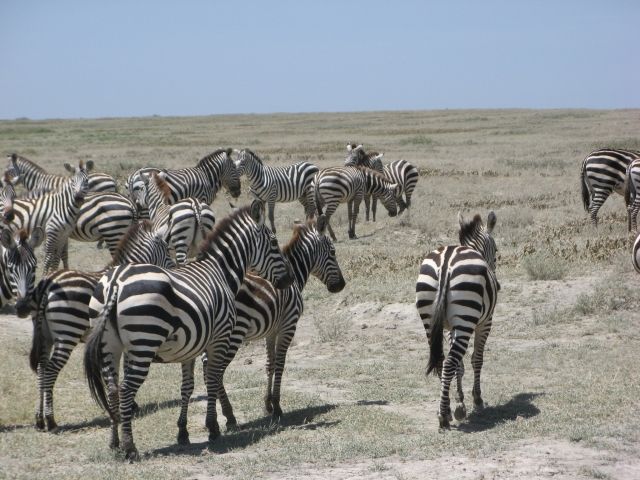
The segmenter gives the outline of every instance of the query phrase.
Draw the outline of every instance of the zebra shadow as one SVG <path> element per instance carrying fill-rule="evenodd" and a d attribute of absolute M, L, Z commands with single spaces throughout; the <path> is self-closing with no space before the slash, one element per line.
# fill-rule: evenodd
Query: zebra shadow
<path fill-rule="evenodd" d="M 333 404 L 327 404 L 285 412 L 279 422 L 274 422 L 270 414 L 255 420 L 240 425 L 238 429 L 225 432 L 211 445 L 207 442 L 199 442 L 188 445 L 173 445 L 150 451 L 146 454 L 151 457 L 173 455 L 188 455 L 199 456 L 205 450 L 220 454 L 247 447 L 258 442 L 264 438 L 278 433 L 284 429 L 296 429 L 313 430 L 330 427 L 341 422 L 339 421 L 323 421 L 313 422 L 314 418 L 329 412 L 338 406 Z"/>
<path fill-rule="evenodd" d="M 541 411 L 531 402 L 538 397 L 544 395 L 544 393 L 521 393 L 516 395 L 507 402 L 500 405 L 488 406 L 480 410 L 473 410 L 462 423 L 457 426 L 457 430 L 470 433 L 486 431 L 500 424 L 511 421 L 517 421 L 521 419 L 527 419 L 538 415 Z"/>

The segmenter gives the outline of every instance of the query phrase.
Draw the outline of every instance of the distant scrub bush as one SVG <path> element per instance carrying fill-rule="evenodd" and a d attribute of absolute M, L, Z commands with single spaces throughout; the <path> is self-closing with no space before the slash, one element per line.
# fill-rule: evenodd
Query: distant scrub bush
<path fill-rule="evenodd" d="M 560 280 L 566 277 L 567 271 L 566 263 L 562 259 L 539 253 L 534 253 L 534 254 L 524 257 L 522 264 L 530 280 Z"/>

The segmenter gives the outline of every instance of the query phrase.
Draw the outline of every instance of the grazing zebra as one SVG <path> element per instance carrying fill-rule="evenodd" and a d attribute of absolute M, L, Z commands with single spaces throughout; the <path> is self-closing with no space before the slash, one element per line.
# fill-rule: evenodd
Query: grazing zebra
<path fill-rule="evenodd" d="M 38 165 L 26 158 L 13 153 L 7 156 L 10 161 L 8 169 L 12 171 L 14 178 L 14 183 L 22 182 L 22 183 L 28 191 L 36 191 L 45 192 L 54 190 L 64 184 L 68 178 L 64 176 L 48 173 Z M 115 179 L 110 175 L 103 173 L 91 173 L 88 179 L 88 191 L 95 192 L 117 192 L 117 185 Z M 74 167 L 65 162 L 64 166 L 69 172 L 74 173 Z M 89 160 L 86 163 L 87 172 L 93 168 L 93 161 Z"/>
<path fill-rule="evenodd" d="M 246 175 L 250 185 L 250 192 L 268 205 L 268 216 L 272 231 L 276 233 L 274 222 L 274 210 L 276 202 L 291 202 L 297 200 L 303 205 L 307 219 L 314 215 L 313 191 L 310 187 L 315 175 L 319 171 L 318 167 L 308 162 L 299 162 L 292 165 L 277 167 L 266 166 L 257 155 L 248 149 L 244 149 L 238 153 L 237 163 L 238 173 Z"/>
<path fill-rule="evenodd" d="M 53 389 L 59 373 L 66 364 L 74 348 L 89 332 L 89 303 L 99 279 L 111 267 L 132 263 L 149 263 L 172 269 L 175 266 L 166 243 L 162 238 L 152 231 L 151 225 L 148 221 L 132 224 L 114 252 L 113 261 L 104 270 L 97 272 L 86 272 L 71 270 L 59 270 L 41 280 L 36 287 L 30 303 L 30 308 L 23 316 L 32 311 L 34 331 L 30 360 L 31 369 L 37 374 L 39 398 L 36 410 L 36 428 L 42 430 L 46 427 L 50 431 L 55 431 L 57 425 L 54 418 L 53 403 Z"/>
<path fill-rule="evenodd" d="M 5 228 L 0 234 L 0 242 L 3 248 L 0 258 L 0 306 L 4 306 L 12 298 L 16 297 L 16 310 L 19 316 L 29 309 L 29 302 L 34 289 L 37 261 L 34 251 L 44 239 L 45 233 L 41 227 L 35 227 L 30 237 L 25 229 L 13 232 Z"/>
<path fill-rule="evenodd" d="M 35 199 L 20 199 L 14 200 L 9 209 L 5 209 L 4 221 L 13 230 L 26 229 L 29 233 L 38 226 L 43 227 L 46 233 L 44 270 L 45 274 L 56 269 L 64 253 L 68 238 L 73 228 L 81 206 L 87 192 L 87 170 L 81 160 L 79 165 L 75 170 L 75 174 L 56 190 L 45 194 Z"/>
<path fill-rule="evenodd" d="M 461 245 L 442 247 L 428 254 L 421 265 L 416 287 L 416 306 L 425 328 L 430 348 L 427 375 L 433 370 L 441 379 L 441 393 L 438 417 L 441 429 L 450 428 L 451 414 L 449 393 L 451 380 L 457 375 L 457 407 L 455 411 L 456 419 L 460 420 L 466 416 L 466 408 L 463 401 L 462 378 L 464 373 L 463 356 L 474 333 L 474 349 L 471 362 L 474 370 L 473 394 L 475 407 L 483 408 L 483 401 L 481 396 L 480 379 L 485 343 L 490 331 L 493 312 L 497 299 L 497 293 L 500 287 L 495 275 L 496 244 L 491 235 L 496 222 L 495 213 L 489 212 L 486 229 L 480 216 L 476 215 L 471 221 L 466 221 L 459 215 L 460 230 L 459 237 Z M 446 360 L 443 349 L 443 329 L 448 329 L 450 347 Z"/>
<path fill-rule="evenodd" d="M 337 240 L 329 223 L 331 217 L 340 203 L 347 202 L 349 227 L 348 231 L 350 239 L 356 239 L 355 227 L 361 201 L 366 193 L 380 198 L 391 217 L 397 216 L 397 207 L 398 185 L 392 183 L 380 173 L 365 167 L 349 167 L 332 167 L 321 170 L 316 176 L 314 181 L 316 206 L 318 213 L 322 214 L 322 207 L 326 205 L 327 226 L 332 239 Z"/>
<path fill-rule="evenodd" d="M 373 168 L 374 163 L 381 160 L 384 154 L 375 151 L 367 152 L 364 151 L 363 145 L 358 145 L 351 143 L 347 145 L 347 155 L 344 162 L 344 166 L 361 166 L 369 168 Z"/>
<path fill-rule="evenodd" d="M 627 168 L 632 161 L 640 157 L 640 152 L 617 149 L 602 149 L 590 153 L 583 161 L 581 169 L 581 184 L 582 198 L 585 211 L 589 212 L 592 224 L 597 227 L 597 213 L 612 192 L 623 194 Z"/>
<path fill-rule="evenodd" d="M 636 271 L 636 272 L 640 273 L 640 234 L 638 234 L 635 241 L 633 246 L 632 253 L 633 264 Z"/>
<path fill-rule="evenodd" d="M 637 221 L 638 213 L 640 213 L 640 159 L 636 159 L 631 162 L 627 168 L 625 186 L 625 202 L 627 206 L 628 214 L 628 230 L 635 232 L 637 229 Z"/>
<path fill-rule="evenodd" d="M 265 338 L 267 353 L 267 387 L 265 397 L 265 409 L 277 419 L 282 415 L 280 403 L 280 390 L 287 352 L 295 333 L 298 321 L 303 311 L 303 299 L 302 292 L 310 275 L 314 275 L 325 284 L 330 293 L 340 292 L 346 284 L 337 261 L 333 244 L 325 234 L 326 226 L 326 218 L 320 215 L 316 226 L 300 225 L 296 226 L 291 241 L 283 248 L 283 252 L 291 265 L 294 273 L 295 281 L 290 287 L 277 291 L 271 283 L 256 275 L 247 274 L 241 288 L 236 297 L 237 320 L 231 336 L 231 345 L 224 360 L 225 368 L 232 360 L 243 342 Z M 227 428 L 237 425 L 233 410 L 221 381 L 218 397 L 222 406 L 222 411 L 227 420 Z"/>
<path fill-rule="evenodd" d="M 233 198 L 237 198 L 240 194 L 240 182 L 235 163 L 231 156 L 232 149 L 220 149 L 200 159 L 195 167 L 172 170 L 166 170 L 166 181 L 171 189 L 172 203 L 191 197 L 202 201 L 209 205 L 213 202 L 218 191 L 223 185 Z M 144 184 L 144 176 L 149 176 L 153 173 L 158 173 L 160 169 L 149 167 L 137 170 L 127 178 L 127 188 L 130 198 L 135 201 L 137 190 L 142 188 Z"/>
<path fill-rule="evenodd" d="M 144 188 L 137 191 L 137 204 L 148 209 L 154 229 L 162 232 L 167 243 L 174 249 L 177 263 L 184 264 L 187 258 L 194 252 L 197 245 L 206 238 L 207 234 L 212 230 L 215 223 L 215 217 L 211 208 L 205 203 L 193 198 L 181 200 L 171 205 L 167 205 L 171 200 L 171 190 L 164 178 L 164 173 L 159 174 L 153 173 L 151 179 L 145 177 Z"/>
<path fill-rule="evenodd" d="M 372 163 L 372 169 L 380 172 L 392 182 L 399 185 L 399 195 L 397 199 L 399 207 L 399 215 L 406 209 L 408 210 L 411 204 L 411 198 L 419 177 L 419 173 L 417 168 L 405 160 L 400 160 L 394 161 L 387 165 L 383 165 L 381 159 L 375 159 Z M 372 219 L 375 223 L 377 204 L 377 200 L 374 196 L 371 206 Z M 369 220 L 369 205 L 365 196 L 366 220 Z M 404 193 L 405 198 L 401 197 Z"/>
<path fill-rule="evenodd" d="M 218 386 L 223 374 L 222 364 L 229 346 L 236 315 L 235 300 L 247 270 L 252 269 L 273 283 L 276 288 L 287 288 L 293 281 L 291 268 L 280 250 L 275 235 L 264 225 L 264 205 L 255 200 L 251 206 L 237 210 L 220 222 L 207 238 L 197 260 L 170 271 L 150 265 L 129 265 L 111 270 L 100 280 L 90 304 L 94 326 L 85 351 L 85 371 L 92 395 L 109 414 L 112 424 L 110 447 L 119 447 L 118 424 L 122 423 L 122 445 L 126 458 L 137 459 L 138 453 L 133 440 L 131 420 L 135 395 L 147 376 L 152 361 L 181 363 L 183 378 L 181 392 L 183 411 L 193 391 L 193 359 L 205 351 L 209 359 L 206 374 L 208 398 L 206 421 L 211 443 L 220 435 L 216 414 L 216 401 Z M 186 414 L 178 419 L 178 443 L 189 443 Z M 119 359 L 123 353 L 127 355 L 127 363 L 122 382 L 118 388 Z"/>

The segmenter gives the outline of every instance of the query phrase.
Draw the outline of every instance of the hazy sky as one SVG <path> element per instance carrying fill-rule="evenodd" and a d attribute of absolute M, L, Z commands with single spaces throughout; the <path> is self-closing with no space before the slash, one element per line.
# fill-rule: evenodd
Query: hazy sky
<path fill-rule="evenodd" d="M 51 118 L 238 113 L 480 108 L 640 108 L 640 0 L 498 1 L 489 0 L 391 1 L 238 1 L 0 0 L 0 118 Z"/>

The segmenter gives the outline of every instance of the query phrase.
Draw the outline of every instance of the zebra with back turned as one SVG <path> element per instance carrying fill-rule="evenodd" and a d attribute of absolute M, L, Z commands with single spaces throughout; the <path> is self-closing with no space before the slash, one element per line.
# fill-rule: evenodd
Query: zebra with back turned
<path fill-rule="evenodd" d="M 476 215 L 471 221 L 466 221 L 459 215 L 460 230 L 459 235 L 460 245 L 441 247 L 427 255 L 422 263 L 416 286 L 416 307 L 425 329 L 430 349 L 427 374 L 433 371 L 441 380 L 441 391 L 438 415 L 440 428 L 448 429 L 452 420 L 449 395 L 451 380 L 457 375 L 457 407 L 455 411 L 456 419 L 461 420 L 466 416 L 462 386 L 464 370 L 463 358 L 473 333 L 474 349 L 471 361 L 474 372 L 473 398 L 475 407 L 482 408 L 484 404 L 481 396 L 480 379 L 485 343 L 490 332 L 493 312 L 497 301 L 497 293 L 500 287 L 495 275 L 496 244 L 491 235 L 496 223 L 496 215 L 490 211 L 485 229 L 480 215 Z M 443 346 L 443 332 L 445 328 L 449 330 L 449 350 L 445 360 Z"/>
<path fill-rule="evenodd" d="M 166 174 L 165 180 L 171 189 L 171 203 L 188 198 L 196 198 L 210 205 L 214 200 L 218 191 L 224 186 L 233 198 L 237 198 L 240 194 L 240 184 L 239 175 L 231 155 L 232 149 L 219 149 L 199 160 L 194 167 L 171 170 L 163 170 Z M 160 172 L 161 169 L 146 167 L 138 170 L 129 176 L 127 180 L 127 188 L 130 198 L 135 201 L 138 190 L 143 188 L 145 176 Z M 146 216 L 146 212 L 142 209 L 141 216 Z"/>
<path fill-rule="evenodd" d="M 19 315 L 28 310 L 32 294 L 34 289 L 37 261 L 34 251 L 44 240 L 45 232 L 41 227 L 35 227 L 29 236 L 26 230 L 21 230 L 14 232 L 4 228 L 0 234 L 0 243 L 3 247 L 0 257 L 0 308 L 14 298 L 16 299 L 16 310 Z"/>
<path fill-rule="evenodd" d="M 632 161 L 640 157 L 640 152 L 620 149 L 602 149 L 590 153 L 583 161 L 580 174 L 582 198 L 585 211 L 589 212 L 592 224 L 596 227 L 598 222 L 597 213 L 612 192 L 624 194 L 624 188 L 627 168 Z"/>
<path fill-rule="evenodd" d="M 41 193 L 55 190 L 64 184 L 69 177 L 49 173 L 32 161 L 15 153 L 7 156 L 10 162 L 8 169 L 12 172 L 14 179 L 14 183 L 22 183 L 28 191 L 37 191 Z M 95 192 L 117 192 L 117 185 L 115 179 L 110 175 L 103 173 L 91 173 L 88 177 L 88 191 Z M 63 164 L 67 171 L 74 174 L 74 167 L 67 163 Z M 93 161 L 90 160 L 86 162 L 86 167 L 88 171 L 93 169 Z"/>
<path fill-rule="evenodd" d="M 118 423 L 122 424 L 122 447 L 127 458 L 135 459 L 139 456 L 133 440 L 131 422 L 135 395 L 148 373 L 152 361 L 181 363 L 183 378 L 181 392 L 183 407 L 193 392 L 193 359 L 206 350 L 209 360 L 206 372 L 206 381 L 208 398 L 206 420 L 210 443 L 220 435 L 216 414 L 216 398 L 223 371 L 221 365 L 228 349 L 235 320 L 235 297 L 248 270 L 252 269 L 273 283 L 276 288 L 287 288 L 293 281 L 291 269 L 278 246 L 277 239 L 264 223 L 264 206 L 255 200 L 251 206 L 237 210 L 218 223 L 205 242 L 197 260 L 172 270 L 148 265 L 131 265 L 112 269 L 100 280 L 90 304 L 94 326 L 85 351 L 85 371 L 92 395 L 109 414 L 112 424 L 110 446 L 115 449 L 119 446 Z M 186 418 L 180 416 L 178 443 L 189 443 Z M 127 355 L 128 363 L 120 386 L 118 380 L 119 363 L 123 353 Z"/>
<path fill-rule="evenodd" d="M 68 238 L 72 230 L 87 192 L 87 169 L 81 160 L 73 176 L 57 189 L 34 199 L 17 199 L 12 202 L 10 210 L 5 209 L 4 222 L 13 230 L 25 229 L 31 233 L 36 226 L 44 228 L 46 235 L 44 269 L 45 273 L 56 269 L 65 250 Z"/>
<path fill-rule="evenodd" d="M 145 263 L 158 265 L 164 268 L 173 268 L 175 264 L 172 259 L 168 246 L 162 238 L 153 231 L 151 225 L 147 220 L 130 226 L 114 253 L 112 262 L 99 272 L 88 272 L 73 270 L 59 270 L 39 281 L 32 296 L 29 310 L 19 312 L 19 316 L 26 316 L 31 310 L 34 327 L 32 347 L 30 355 L 30 363 L 32 370 L 36 372 L 39 395 L 36 411 L 36 428 L 43 431 L 45 427 L 50 431 L 55 431 L 57 427 L 54 417 L 53 404 L 53 389 L 59 373 L 66 364 L 74 348 L 89 332 L 89 303 L 98 281 L 107 270 L 116 266 L 134 263 Z"/>
<path fill-rule="evenodd" d="M 379 173 L 369 168 L 347 166 L 349 167 L 332 167 L 321 170 L 314 179 L 314 191 L 316 208 L 319 214 L 323 214 L 323 207 L 327 206 L 324 212 L 327 219 L 327 227 L 333 241 L 337 240 L 329 222 L 331 217 L 335 212 L 340 203 L 347 203 L 348 217 L 348 232 L 350 240 L 356 238 L 355 228 L 360 204 L 365 194 L 368 194 L 379 197 L 391 217 L 397 216 L 397 205 L 396 200 L 398 192 L 398 186 Z"/>
<path fill-rule="evenodd" d="M 184 199 L 169 205 L 171 201 L 171 190 L 164 178 L 165 173 L 153 173 L 151 178 L 145 177 L 144 188 L 138 190 L 136 202 L 140 207 L 148 209 L 154 230 L 161 232 L 167 242 L 174 250 L 178 264 L 184 264 L 199 243 L 204 240 L 215 224 L 215 217 L 211 208 L 205 203 L 193 198 Z"/>
<path fill-rule="evenodd" d="M 302 292 L 310 276 L 314 275 L 325 284 L 329 292 L 334 293 L 341 292 L 345 284 L 335 253 L 335 248 L 329 238 L 325 235 L 326 225 L 326 218 L 320 215 L 316 225 L 299 225 L 295 227 L 293 237 L 283 249 L 283 253 L 291 265 L 295 279 L 292 285 L 285 289 L 276 290 L 271 283 L 256 275 L 247 274 L 235 300 L 237 316 L 231 339 L 231 344 L 224 361 L 225 368 L 232 361 L 242 343 L 265 338 L 267 354 L 267 386 L 264 399 L 266 410 L 276 419 L 282 415 L 280 400 L 281 383 L 288 349 L 295 334 L 298 322 L 303 312 L 303 297 Z M 227 429 L 238 425 L 222 381 L 220 383 L 219 398 L 223 413 L 227 420 Z"/>
<path fill-rule="evenodd" d="M 267 165 L 254 153 L 246 148 L 238 152 L 237 161 L 238 174 L 247 176 L 250 187 L 250 192 L 257 198 L 267 204 L 268 210 L 268 216 L 272 231 L 276 232 L 274 221 L 275 202 L 290 202 L 298 200 L 304 207 L 307 218 L 311 217 L 314 213 L 313 191 L 311 187 L 314 177 L 319 170 L 318 167 L 308 162 L 300 162 L 290 165 L 278 167 L 272 167 Z"/>

